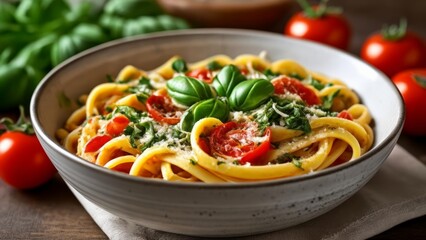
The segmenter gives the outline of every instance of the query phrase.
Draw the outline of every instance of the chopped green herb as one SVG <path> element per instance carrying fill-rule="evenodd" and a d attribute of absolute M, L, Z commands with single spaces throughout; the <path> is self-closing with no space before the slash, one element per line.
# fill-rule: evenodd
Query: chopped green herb
<path fill-rule="evenodd" d="M 279 156 L 274 162 L 281 164 L 283 163 L 287 163 L 292 161 L 296 159 L 297 160 L 301 159 L 300 158 L 300 157 L 290 153 L 284 153 L 284 154 Z"/>
<path fill-rule="evenodd" d="M 326 96 L 322 98 L 323 103 L 322 105 L 322 109 L 328 111 L 331 109 L 334 99 L 337 97 L 340 92 L 340 89 L 337 90 L 333 93 L 330 95 Z"/>
<path fill-rule="evenodd" d="M 130 87 L 125 92 L 138 94 L 143 94 L 150 95 L 153 89 L 154 89 L 152 85 L 151 84 L 149 79 L 143 76 L 138 82 L 138 83 L 136 86 Z"/>
<path fill-rule="evenodd" d="M 107 75 L 106 76 L 107 82 L 114 82 L 114 78 L 109 74 Z"/>
<path fill-rule="evenodd" d="M 217 161 L 217 165 L 225 164 L 227 162 L 223 161 Z"/>
<path fill-rule="evenodd" d="M 141 112 L 129 106 L 118 106 L 113 110 L 112 115 L 114 115 L 118 113 L 124 114 L 131 122 L 139 122 L 139 121 L 142 117 L 146 115 L 146 113 Z"/>
<path fill-rule="evenodd" d="M 213 71 L 221 69 L 223 66 L 216 61 L 212 61 L 207 64 L 207 69 Z"/>
<path fill-rule="evenodd" d="M 274 72 L 270 69 L 266 69 L 267 70 L 264 70 L 263 74 L 268 78 L 266 79 L 271 80 L 276 77 L 280 75 L 279 73 Z"/>
<path fill-rule="evenodd" d="M 195 166 L 196 165 L 198 164 L 197 161 L 191 158 L 192 159 L 189 159 L 191 164 Z"/>
<path fill-rule="evenodd" d="M 292 162 L 296 167 L 302 170 L 304 170 L 302 166 L 302 162 L 301 161 L 297 159 L 293 159 Z"/>
<path fill-rule="evenodd" d="M 172 63 L 172 69 L 176 72 L 180 73 L 184 73 L 188 71 L 187 63 L 181 58 L 177 59 Z"/>
<path fill-rule="evenodd" d="M 310 77 L 306 80 L 306 83 L 312 86 L 316 89 L 319 90 L 321 90 L 325 88 L 333 85 L 333 83 L 329 83 L 325 84 L 322 83 L 318 80 L 314 78 Z"/>
<path fill-rule="evenodd" d="M 290 73 L 289 76 L 296 79 L 300 80 L 300 81 L 304 79 L 302 76 L 297 73 Z"/>

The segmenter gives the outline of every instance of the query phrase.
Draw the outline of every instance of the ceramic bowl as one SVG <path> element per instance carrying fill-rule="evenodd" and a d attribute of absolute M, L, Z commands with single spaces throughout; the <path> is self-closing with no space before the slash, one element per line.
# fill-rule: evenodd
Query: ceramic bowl
<path fill-rule="evenodd" d="M 273 231 L 302 223 L 318 216 L 336 207 L 355 193 L 371 179 L 388 156 L 395 145 L 399 136 L 404 118 L 404 110 L 400 94 L 388 78 L 381 73 L 354 57 L 343 52 L 315 43 L 283 37 L 282 35 L 257 31 L 230 29 L 195 29 L 155 34 L 107 43 L 91 49 L 68 60 L 50 72 L 41 82 L 33 95 L 30 112 L 36 133 L 48 155 L 65 181 L 83 196 L 101 208 L 126 220 L 154 229 L 187 235 L 215 237 L 249 235 Z M 368 107 L 374 119 L 375 142 L 371 150 L 357 160 L 321 171 L 312 174 L 272 181 L 238 184 L 216 184 L 180 183 L 140 178 L 109 170 L 86 161 L 66 151 L 55 138 L 55 131 L 62 126 L 73 109 L 62 106 L 58 99 L 64 95 L 75 100 L 82 94 L 87 93 L 98 84 L 103 83 L 107 74 L 114 76 L 126 65 L 130 64 L 145 69 L 154 69 L 175 54 L 179 54 L 189 62 L 194 62 L 216 54 L 226 54 L 232 57 L 245 53 L 257 54 L 266 50 L 271 60 L 286 58 L 294 59 L 309 69 L 341 79 L 357 92 L 362 100 Z"/>

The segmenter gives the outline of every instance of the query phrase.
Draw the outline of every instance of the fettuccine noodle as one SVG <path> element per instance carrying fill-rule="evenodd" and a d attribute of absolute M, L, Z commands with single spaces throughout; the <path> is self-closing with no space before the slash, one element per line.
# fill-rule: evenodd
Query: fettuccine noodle
<path fill-rule="evenodd" d="M 217 55 L 189 64 L 179 56 L 174 56 L 160 66 L 152 70 L 143 70 L 130 65 L 123 68 L 114 81 L 98 85 L 87 95 L 80 97 L 85 101 L 83 106 L 75 110 L 57 134 L 65 149 L 88 161 L 112 170 L 126 173 L 133 176 L 171 181 L 212 183 L 262 181 L 313 173 L 332 166 L 357 159 L 371 148 L 374 138 L 371 126 L 372 118 L 366 106 L 361 103 L 356 93 L 341 81 L 310 71 L 297 62 L 290 59 L 270 61 L 263 56 L 244 54 L 233 59 L 225 55 Z M 266 87 L 255 87 L 257 83 L 261 83 Z"/>

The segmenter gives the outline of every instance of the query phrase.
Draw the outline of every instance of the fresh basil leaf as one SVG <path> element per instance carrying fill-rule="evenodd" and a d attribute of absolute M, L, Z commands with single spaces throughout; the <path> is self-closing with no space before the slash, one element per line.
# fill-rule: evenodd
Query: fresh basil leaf
<path fill-rule="evenodd" d="M 232 65 L 228 65 L 222 68 L 222 69 L 217 75 L 214 79 L 212 84 L 219 96 L 222 96 L 229 97 L 235 86 L 236 86 L 240 83 L 246 80 L 245 76 L 241 74 L 240 70 L 236 66 Z"/>
<path fill-rule="evenodd" d="M 55 21 L 59 19 L 63 19 L 66 14 L 70 11 L 70 7 L 67 1 L 63 0 L 36 0 L 38 1 L 30 0 L 22 0 L 19 4 L 16 10 L 15 15 L 16 20 L 20 23 L 35 26 L 41 26 L 45 24 L 49 24 L 50 22 Z"/>
<path fill-rule="evenodd" d="M 233 90 L 229 98 L 231 108 L 238 111 L 248 111 L 256 108 L 267 101 L 271 97 L 274 92 L 274 87 L 270 81 L 263 79 L 252 79 L 241 82 L 237 85 Z"/>
<path fill-rule="evenodd" d="M 105 13 L 112 15 L 118 16 L 124 18 L 136 18 L 140 16 L 154 16 L 162 13 L 163 11 L 155 0 L 109 0 L 106 4 L 104 8 Z"/>
<path fill-rule="evenodd" d="M 205 100 L 197 103 L 193 105 L 188 109 L 184 113 L 179 124 L 180 128 L 184 131 L 190 132 L 197 121 L 204 118 L 209 117 L 213 117 L 225 122 L 229 119 L 229 112 L 230 112 L 228 104 L 226 98 L 218 97 L 220 98 L 214 98 Z"/>
<path fill-rule="evenodd" d="M 164 14 L 156 17 L 159 25 L 162 29 L 166 30 L 185 29 L 189 28 L 190 27 L 188 23 L 184 20 L 180 18 L 175 17 L 170 15 L 166 15 Z"/>
<path fill-rule="evenodd" d="M 72 35 L 78 36 L 86 43 L 88 47 L 91 47 L 106 41 L 107 39 L 102 29 L 102 28 L 95 24 L 86 23 L 82 23 L 78 25 L 72 30 Z"/>
<path fill-rule="evenodd" d="M 14 19 L 15 10 L 16 12 L 16 7 L 12 4 L 4 1 L 0 1 L 0 23 L 14 23 L 15 17 Z"/>
<path fill-rule="evenodd" d="M 48 71 L 51 66 L 48 58 L 46 58 L 51 50 L 51 46 L 57 39 L 57 34 L 50 34 L 33 42 L 24 47 L 16 56 L 11 62 L 18 65 L 27 66 L 31 66 Z"/>
<path fill-rule="evenodd" d="M 188 71 L 187 63 L 181 58 L 179 58 L 175 60 L 172 64 L 172 69 L 176 72 L 180 73 L 184 73 Z"/>
<path fill-rule="evenodd" d="M 123 29 L 127 22 L 128 21 L 119 17 L 105 14 L 103 14 L 100 18 L 99 23 L 106 31 L 108 35 L 111 39 L 115 39 L 123 37 Z"/>
<path fill-rule="evenodd" d="M 174 101 L 178 103 L 189 107 L 190 106 L 202 100 L 208 99 L 213 97 L 212 90 L 209 85 L 202 81 L 197 80 L 197 79 L 185 76 L 177 76 L 170 80 L 166 83 L 168 93 Z"/>
<path fill-rule="evenodd" d="M 219 63 L 216 61 L 212 61 L 208 63 L 206 67 L 207 67 L 208 70 L 215 71 L 220 69 L 224 67 Z"/>

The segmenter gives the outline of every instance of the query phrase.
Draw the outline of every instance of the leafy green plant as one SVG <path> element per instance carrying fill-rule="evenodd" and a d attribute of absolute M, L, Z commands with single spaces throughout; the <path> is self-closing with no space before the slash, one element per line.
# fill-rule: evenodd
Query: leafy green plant
<path fill-rule="evenodd" d="M 31 95 L 38 83 L 47 72 L 60 63 L 72 56 L 84 50 L 110 40 L 158 31 L 186 28 L 190 27 L 184 20 L 164 14 L 155 0 L 108 0 L 98 10 L 92 2 L 84 1 L 72 7 L 66 0 L 22 0 L 14 2 L 0 1 L 0 111 L 16 108 L 20 105 L 28 105 Z"/>

